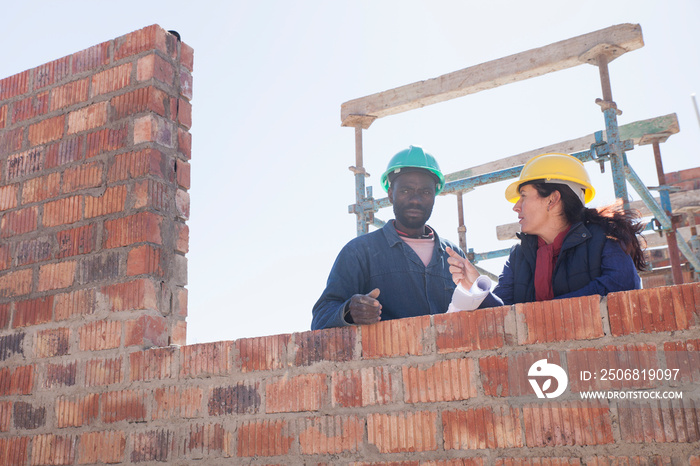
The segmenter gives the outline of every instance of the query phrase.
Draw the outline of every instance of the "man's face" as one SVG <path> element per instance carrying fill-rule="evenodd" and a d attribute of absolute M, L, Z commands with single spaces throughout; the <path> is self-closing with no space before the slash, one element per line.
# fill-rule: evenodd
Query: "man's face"
<path fill-rule="evenodd" d="M 435 179 L 426 172 L 409 172 L 398 176 L 391 185 L 388 192 L 389 198 L 392 203 L 396 220 L 400 229 L 409 233 L 413 230 L 421 230 L 431 215 L 435 197 Z"/>

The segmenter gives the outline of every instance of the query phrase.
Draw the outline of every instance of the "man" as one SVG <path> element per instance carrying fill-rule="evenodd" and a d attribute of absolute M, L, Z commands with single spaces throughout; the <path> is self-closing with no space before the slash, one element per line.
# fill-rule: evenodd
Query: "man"
<path fill-rule="evenodd" d="M 442 239 L 426 223 L 432 213 L 435 197 L 444 188 L 445 180 L 435 159 L 420 147 L 410 146 L 392 158 L 380 180 L 393 206 L 395 220 L 390 221 L 381 229 L 353 239 L 340 252 L 331 270 L 325 290 L 313 308 L 312 329 L 371 324 L 378 321 L 429 314 L 443 313 L 448 309 L 455 287 L 447 260 L 449 248 L 464 256 L 460 249 L 452 243 Z"/>

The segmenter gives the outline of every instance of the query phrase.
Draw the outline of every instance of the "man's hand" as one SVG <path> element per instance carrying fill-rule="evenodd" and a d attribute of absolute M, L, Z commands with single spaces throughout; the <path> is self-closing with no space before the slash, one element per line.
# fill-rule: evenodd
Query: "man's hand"
<path fill-rule="evenodd" d="M 466 259 L 461 256 L 448 246 L 446 250 L 450 256 L 447 260 L 449 265 L 450 265 L 449 270 L 452 275 L 452 279 L 456 285 L 462 284 L 460 285 L 467 290 L 469 290 L 480 275 L 474 266 Z"/>
<path fill-rule="evenodd" d="M 355 324 L 362 325 L 375 323 L 381 321 L 381 305 L 377 299 L 380 293 L 380 289 L 376 288 L 366 295 L 360 294 L 356 294 L 351 297 L 349 304 L 349 312 Z"/>

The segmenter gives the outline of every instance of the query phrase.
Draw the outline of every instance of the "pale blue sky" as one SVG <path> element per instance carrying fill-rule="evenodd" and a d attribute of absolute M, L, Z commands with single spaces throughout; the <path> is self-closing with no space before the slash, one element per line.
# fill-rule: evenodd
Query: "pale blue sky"
<path fill-rule="evenodd" d="M 677 112 L 682 130 L 661 147 L 667 172 L 699 165 L 700 132 L 689 95 L 700 89 L 700 3 L 691 0 L 555 1 L 166 1 L 118 1 L 4 2 L 0 77 L 6 77 L 154 23 L 177 31 L 195 51 L 189 275 L 188 344 L 308 330 L 312 307 L 322 290 L 338 250 L 355 235 L 355 219 L 346 209 L 354 200 L 353 176 L 346 168 L 354 163 L 354 130 L 340 127 L 340 105 L 345 101 L 439 75 L 621 23 L 639 23 L 642 29 L 646 46 L 610 63 L 613 97 L 623 111 L 620 124 Z M 585 65 L 376 121 L 364 135 L 366 167 L 373 176 L 367 181 L 382 198 L 377 180 L 391 155 L 413 143 L 435 154 L 446 173 L 582 136 L 603 129 L 603 116 L 594 100 L 602 95 L 596 67 Z M 510 246 L 495 239 L 495 226 L 516 219 L 503 195 L 506 182 L 465 195 L 469 246 L 481 252 Z M 457 241 L 455 197 L 439 197 L 430 223 L 444 236 Z M 657 184 L 650 145 L 630 152 L 631 163 L 649 186 Z M 593 205 L 613 201 L 610 174 L 596 175 L 596 166 L 588 166 L 599 193 Z M 481 264 L 495 273 L 501 272 L 499 261 Z M 377 214 L 382 219 L 392 218 L 390 209 Z"/>

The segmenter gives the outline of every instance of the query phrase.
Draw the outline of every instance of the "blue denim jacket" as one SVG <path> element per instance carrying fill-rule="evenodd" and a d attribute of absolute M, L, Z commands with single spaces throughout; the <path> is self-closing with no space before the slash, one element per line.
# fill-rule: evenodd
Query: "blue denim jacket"
<path fill-rule="evenodd" d="M 380 291 L 378 299 L 382 306 L 381 320 L 386 320 L 430 314 L 445 313 L 450 303 L 455 285 L 452 280 L 447 261 L 448 255 L 445 249 L 448 245 L 464 257 L 463 253 L 455 244 L 439 238 L 435 233 L 435 247 L 431 261 L 426 268 L 414 250 L 400 238 L 391 221 L 381 229 L 353 239 L 340 252 L 331 270 L 325 290 L 313 308 L 312 330 L 349 325 L 343 318 L 344 308 L 354 294 L 366 294 L 378 287 Z"/>

